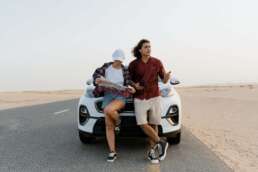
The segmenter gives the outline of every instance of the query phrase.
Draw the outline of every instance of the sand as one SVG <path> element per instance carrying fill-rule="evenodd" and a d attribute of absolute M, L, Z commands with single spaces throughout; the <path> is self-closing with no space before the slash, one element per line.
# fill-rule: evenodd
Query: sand
<path fill-rule="evenodd" d="M 181 87 L 177 89 L 181 96 L 183 108 L 183 124 L 187 130 L 189 130 L 221 158 L 229 166 L 237 172 L 251 172 L 258 171 L 258 89 L 257 85 L 236 85 L 234 86 L 212 86 L 190 87 Z M 39 104 L 76 98 L 83 94 L 83 90 L 67 90 L 65 91 L 46 91 L 40 92 L 36 91 L 14 92 L 0 92 L 0 109 L 5 109 Z"/>
<path fill-rule="evenodd" d="M 10 92 L 0 92 L 0 110 L 2 110 L 11 108 L 29 106 L 34 105 L 41 104 L 58 101 L 71 99 L 75 98 L 79 98 L 83 93 L 83 91 L 81 90 L 63 90 L 61 91 L 30 91 Z"/>
<path fill-rule="evenodd" d="M 220 157 L 229 166 L 237 172 L 251 172 L 258 171 L 258 95 L 258 86 L 252 85 L 242 85 L 240 86 L 208 87 L 178 88 L 178 90 L 182 98 L 183 110 L 183 125 Z"/>

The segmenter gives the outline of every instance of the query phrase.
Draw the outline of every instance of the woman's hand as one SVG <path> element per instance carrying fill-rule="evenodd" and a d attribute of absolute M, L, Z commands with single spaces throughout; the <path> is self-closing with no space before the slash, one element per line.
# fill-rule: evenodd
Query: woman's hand
<path fill-rule="evenodd" d="M 105 78 L 102 76 L 98 78 L 96 78 L 95 83 L 98 84 L 99 84 L 105 81 Z"/>
<path fill-rule="evenodd" d="M 129 93 L 134 94 L 136 92 L 135 88 L 129 85 L 128 86 Z"/>

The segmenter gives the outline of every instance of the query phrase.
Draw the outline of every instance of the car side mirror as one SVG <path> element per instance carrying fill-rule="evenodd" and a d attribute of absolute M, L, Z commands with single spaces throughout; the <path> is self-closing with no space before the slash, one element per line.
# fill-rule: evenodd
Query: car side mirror
<path fill-rule="evenodd" d="M 173 77 L 170 81 L 171 86 L 172 85 L 176 85 L 181 83 L 180 82 L 178 79 L 174 78 Z"/>
<path fill-rule="evenodd" d="M 94 82 L 92 81 L 94 80 L 91 79 L 87 80 L 86 84 L 89 85 L 90 85 Z"/>

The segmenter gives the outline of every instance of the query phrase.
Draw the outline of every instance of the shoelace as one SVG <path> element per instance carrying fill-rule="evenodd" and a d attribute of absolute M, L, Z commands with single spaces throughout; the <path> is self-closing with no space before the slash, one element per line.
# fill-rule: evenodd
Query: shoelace
<path fill-rule="evenodd" d="M 161 147 L 160 143 L 156 144 L 153 148 L 154 150 L 158 150 L 157 151 L 159 154 L 159 156 L 162 152 L 162 145 Z"/>
<path fill-rule="evenodd" d="M 159 154 L 163 153 L 162 152 L 162 148 L 160 144 L 158 144 L 157 147 Z"/>
<path fill-rule="evenodd" d="M 153 158 L 157 158 L 155 152 L 154 148 L 153 150 L 152 148 L 149 153 L 149 155 Z"/>

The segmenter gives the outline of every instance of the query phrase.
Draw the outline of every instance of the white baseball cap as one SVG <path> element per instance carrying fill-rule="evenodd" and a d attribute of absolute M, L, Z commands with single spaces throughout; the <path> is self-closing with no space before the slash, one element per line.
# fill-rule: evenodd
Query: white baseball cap
<path fill-rule="evenodd" d="M 117 49 L 113 52 L 112 57 L 113 61 L 117 60 L 121 61 L 121 62 L 125 60 L 125 52 L 124 54 L 123 50 L 119 49 Z"/>

